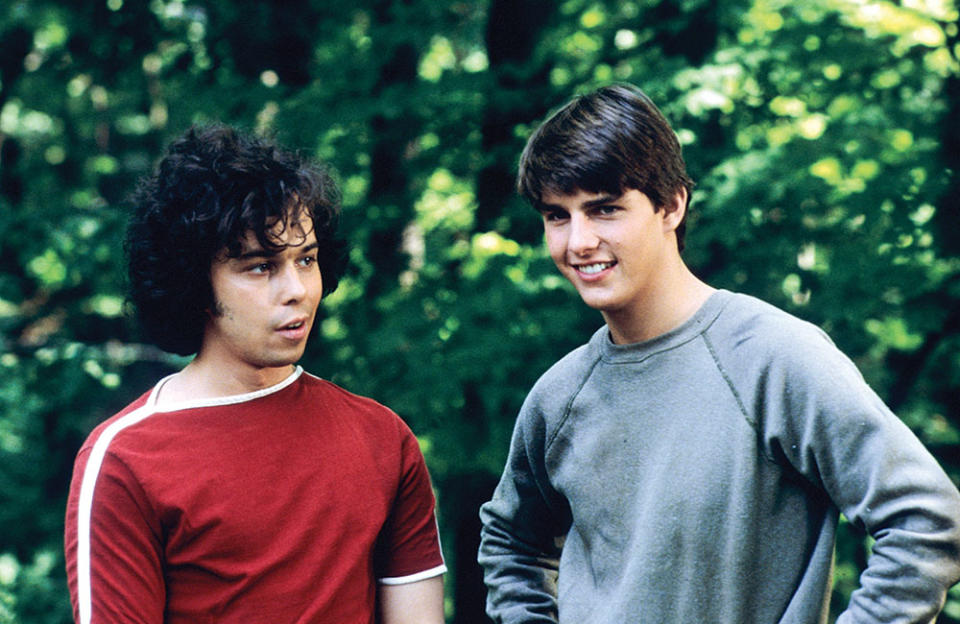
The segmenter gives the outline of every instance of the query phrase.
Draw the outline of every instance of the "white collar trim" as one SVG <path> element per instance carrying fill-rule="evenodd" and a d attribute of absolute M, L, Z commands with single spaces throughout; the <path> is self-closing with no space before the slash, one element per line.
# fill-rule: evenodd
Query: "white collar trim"
<path fill-rule="evenodd" d="M 235 395 L 172 402 L 158 405 L 157 401 L 159 393 L 164 384 L 171 378 L 173 374 L 163 378 L 153 388 L 144 406 L 152 412 L 167 412 L 206 407 L 222 406 L 248 402 L 280 391 L 292 384 L 304 373 L 303 368 L 297 365 L 292 373 L 285 379 L 277 384 L 251 392 Z"/>

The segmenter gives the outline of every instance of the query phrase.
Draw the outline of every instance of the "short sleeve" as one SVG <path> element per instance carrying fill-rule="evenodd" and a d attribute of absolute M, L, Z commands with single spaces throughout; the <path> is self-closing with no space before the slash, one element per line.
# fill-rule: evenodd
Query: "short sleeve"
<path fill-rule="evenodd" d="M 435 511 L 435 499 L 428 471 L 416 438 L 406 425 L 400 421 L 400 454 L 401 468 L 399 486 L 389 515 L 378 540 L 375 555 L 375 574 L 380 584 L 404 584 L 440 575 L 446 571 L 441 549 Z"/>
<path fill-rule="evenodd" d="M 65 544 L 68 582 L 75 620 L 79 622 L 158 623 L 163 621 L 165 593 L 161 561 L 160 530 L 140 485 L 124 464 L 108 453 L 94 462 L 90 461 L 90 447 L 85 447 L 77 456 L 68 501 L 65 525 Z M 88 494 L 81 497 L 81 489 L 86 489 Z"/>

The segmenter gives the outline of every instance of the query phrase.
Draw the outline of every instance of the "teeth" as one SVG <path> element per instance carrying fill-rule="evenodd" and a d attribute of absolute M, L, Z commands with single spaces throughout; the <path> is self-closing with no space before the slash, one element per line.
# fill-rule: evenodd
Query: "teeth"
<path fill-rule="evenodd" d="M 297 323 L 291 324 L 285 327 L 285 329 L 296 329 L 302 326 L 304 322 L 299 322 Z"/>
<path fill-rule="evenodd" d="M 600 272 L 614 265 L 612 262 L 607 262 L 605 263 L 596 263 L 592 264 L 584 265 L 577 267 L 578 271 L 587 274 L 595 274 Z"/>

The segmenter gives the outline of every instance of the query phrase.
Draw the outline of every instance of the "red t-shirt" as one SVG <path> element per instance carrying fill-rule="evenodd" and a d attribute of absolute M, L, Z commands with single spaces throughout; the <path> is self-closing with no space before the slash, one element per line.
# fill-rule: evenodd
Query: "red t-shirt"
<path fill-rule="evenodd" d="M 65 545 L 69 586 L 76 620 L 82 624 L 106 622 L 229 623 L 373 623 L 376 583 L 406 583 L 439 575 L 445 571 L 438 538 L 430 480 L 416 438 L 402 421 L 388 408 L 298 370 L 287 381 L 262 391 L 227 398 L 156 406 L 156 388 L 95 429 L 78 454 L 67 507 Z"/>

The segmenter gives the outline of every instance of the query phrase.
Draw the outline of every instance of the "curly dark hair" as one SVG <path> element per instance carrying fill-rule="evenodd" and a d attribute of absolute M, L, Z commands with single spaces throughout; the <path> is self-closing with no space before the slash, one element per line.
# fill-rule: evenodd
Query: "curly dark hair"
<path fill-rule="evenodd" d="M 285 226 L 298 218 L 303 209 L 310 215 L 319 246 L 318 261 L 325 295 L 335 290 L 345 266 L 345 242 L 335 235 L 340 215 L 339 192 L 326 167 L 264 139 L 222 124 L 193 126 L 171 143 L 153 174 L 141 180 L 131 198 L 133 212 L 126 234 L 125 247 L 128 259 L 129 296 L 146 339 L 169 352 L 187 356 L 200 350 L 208 311 L 216 309 L 210 279 L 211 266 L 217 255 L 238 256 L 247 233 L 252 231 L 264 249 L 275 250 L 282 246 L 270 232 L 279 222 Z"/>
<path fill-rule="evenodd" d="M 520 158 L 517 186 L 519 193 L 537 207 L 544 192 L 568 194 L 578 191 L 619 195 L 630 189 L 639 190 L 649 197 L 656 211 L 666 205 L 680 188 L 687 191 L 687 207 L 694 184 L 687 172 L 678 138 L 661 112 L 643 91 L 631 84 L 613 84 L 573 99 L 543 122 L 530 137 Z M 678 247 L 683 251 L 686 215 L 676 231 Z"/>

